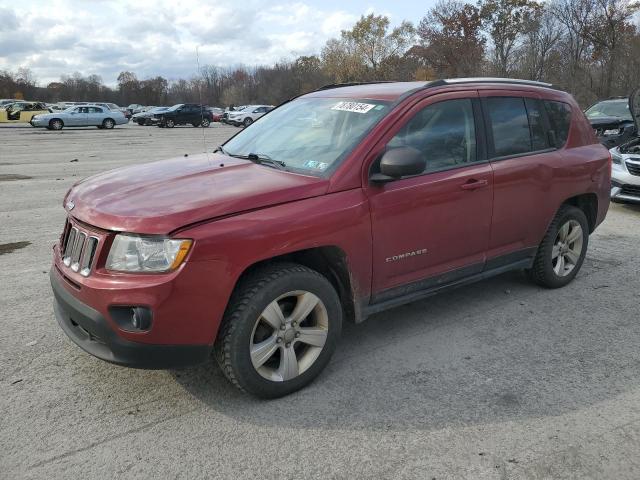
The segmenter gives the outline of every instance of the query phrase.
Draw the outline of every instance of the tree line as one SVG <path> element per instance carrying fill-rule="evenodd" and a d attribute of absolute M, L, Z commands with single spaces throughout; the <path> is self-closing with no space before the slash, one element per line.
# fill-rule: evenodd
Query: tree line
<path fill-rule="evenodd" d="M 338 38 L 329 39 L 318 54 L 279 61 L 273 65 L 250 67 L 225 67 L 206 65 L 190 78 L 170 81 L 162 77 L 139 79 L 134 72 L 124 71 L 119 74 L 116 87 L 106 86 L 98 75 L 63 75 L 59 81 L 41 87 L 28 69 L 0 72 L 0 98 L 10 98 L 15 96 L 46 101 L 108 101 L 122 104 L 166 105 L 189 102 L 220 106 L 255 103 L 278 104 L 292 97 L 330 83 L 382 80 L 431 80 L 442 78 L 481 76 L 496 76 L 546 81 L 572 93 L 584 106 L 599 99 L 627 94 L 640 85 L 640 28 L 634 21 L 640 2 L 632 0 L 550 0 L 543 3 L 533 0 L 481 0 L 476 4 L 455 0 L 441 0 L 416 23 L 405 21 L 393 28 L 387 16 L 371 14 L 361 17 L 351 29 L 343 30 Z"/>

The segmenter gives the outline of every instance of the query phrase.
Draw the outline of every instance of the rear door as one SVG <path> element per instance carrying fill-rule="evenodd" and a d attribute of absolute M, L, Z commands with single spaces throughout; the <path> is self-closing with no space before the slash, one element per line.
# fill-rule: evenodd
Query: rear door
<path fill-rule="evenodd" d="M 104 111 L 103 107 L 88 107 L 87 124 L 94 126 L 101 125 L 103 120 L 105 116 L 103 112 Z"/>
<path fill-rule="evenodd" d="M 427 167 L 422 174 L 381 184 L 367 184 L 366 189 L 370 202 L 373 243 L 373 301 L 383 301 L 392 297 L 455 280 L 482 271 L 489 238 L 493 196 L 492 170 L 485 157 L 480 106 L 475 90 L 431 96 L 416 104 L 399 124 L 382 139 L 377 151 L 405 146 L 413 147 L 424 153 Z M 373 164 L 371 171 L 375 172 L 379 158 Z"/>
<path fill-rule="evenodd" d="M 492 224 L 487 259 L 487 268 L 499 267 L 504 264 L 527 259 L 533 255 L 553 215 L 549 210 L 549 198 L 555 181 L 553 171 L 561 165 L 562 159 L 553 144 L 560 134 L 552 133 L 542 100 L 534 93 L 501 90 L 480 92 L 487 127 L 488 153 L 494 172 L 494 203 Z"/>

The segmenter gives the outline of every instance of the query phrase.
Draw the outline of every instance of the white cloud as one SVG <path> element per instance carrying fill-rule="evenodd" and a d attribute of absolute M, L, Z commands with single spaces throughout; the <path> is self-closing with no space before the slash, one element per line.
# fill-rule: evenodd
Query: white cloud
<path fill-rule="evenodd" d="M 361 12 L 348 11 L 346 6 L 330 8 L 310 5 L 307 1 L 277 2 L 266 0 L 218 0 L 214 3 L 200 0 L 142 0 L 117 2 L 69 0 L 52 0 L 46 3 L 36 0 L 22 0 L 0 10 L 0 70 L 29 67 L 42 84 L 56 80 L 62 75 L 75 73 L 100 75 L 106 83 L 113 84 L 120 70 L 132 70 L 140 77 L 162 75 L 169 78 L 188 77 L 196 72 L 195 49 L 199 49 L 200 63 L 226 66 L 271 64 L 284 58 L 319 53 L 326 40 L 352 25 L 359 17 Z"/>

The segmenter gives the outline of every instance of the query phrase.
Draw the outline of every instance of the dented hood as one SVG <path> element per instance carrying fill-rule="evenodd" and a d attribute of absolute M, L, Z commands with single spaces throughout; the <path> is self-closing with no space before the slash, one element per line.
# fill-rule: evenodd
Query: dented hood
<path fill-rule="evenodd" d="M 64 204 L 70 215 L 85 223 L 109 230 L 153 234 L 165 234 L 184 226 L 218 217 L 326 194 L 329 180 L 279 170 L 219 154 L 202 154 L 117 169 L 85 179 L 72 187 L 65 198 Z"/>

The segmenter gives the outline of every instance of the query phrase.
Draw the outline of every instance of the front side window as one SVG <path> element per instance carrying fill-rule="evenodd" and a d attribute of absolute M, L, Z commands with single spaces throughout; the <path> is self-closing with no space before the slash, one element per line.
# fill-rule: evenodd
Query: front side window
<path fill-rule="evenodd" d="M 287 103 L 276 109 L 236 135 L 223 146 L 224 152 L 233 156 L 246 157 L 252 154 L 268 158 L 283 164 L 285 169 L 317 176 L 325 176 L 335 169 L 380 119 L 390 111 L 390 104 L 382 100 L 302 97 Z"/>
<path fill-rule="evenodd" d="M 393 138 L 388 144 L 386 148 L 412 147 L 423 153 L 426 163 L 425 173 L 447 169 L 465 165 L 476 161 L 476 137 L 472 103 L 471 99 L 458 99 L 444 101 L 427 106 L 415 115 Z"/>
<path fill-rule="evenodd" d="M 486 100 L 491 131 L 493 135 L 494 151 L 496 157 L 515 155 L 529 152 L 533 150 L 532 145 L 528 119 L 524 99 L 519 97 L 489 97 Z"/>

